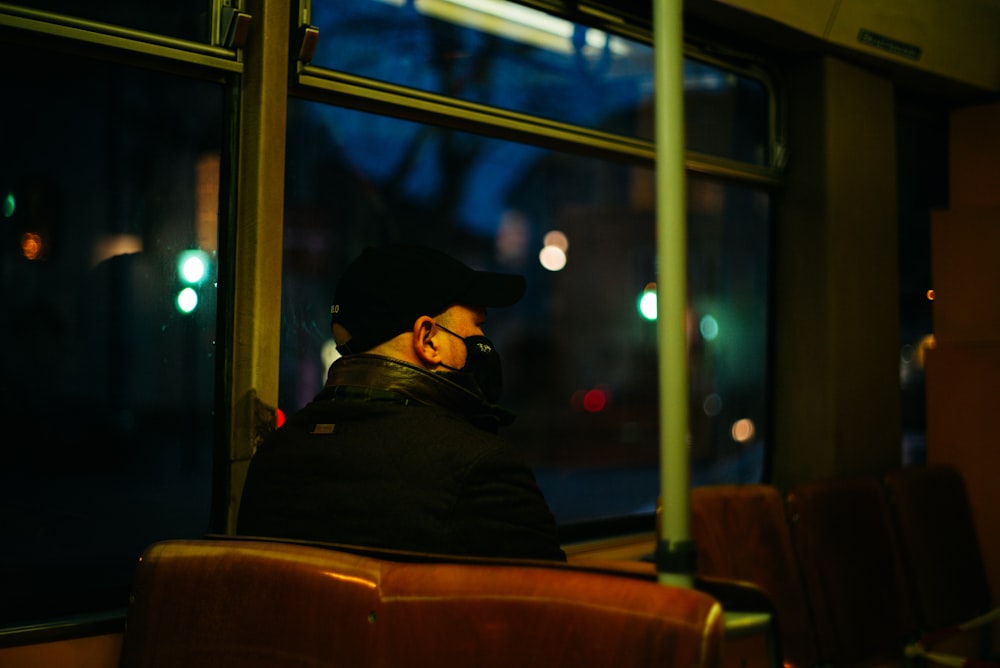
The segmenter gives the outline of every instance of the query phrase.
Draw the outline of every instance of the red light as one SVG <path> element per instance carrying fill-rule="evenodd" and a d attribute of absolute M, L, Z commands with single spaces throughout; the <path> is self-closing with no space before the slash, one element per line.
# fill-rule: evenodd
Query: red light
<path fill-rule="evenodd" d="M 285 414 L 279 407 L 276 411 L 276 427 L 279 428 L 285 423 Z"/>
<path fill-rule="evenodd" d="M 604 391 L 597 389 L 591 389 L 583 396 L 583 406 L 586 411 L 593 413 L 601 411 L 605 408 L 607 401 L 607 397 Z"/>

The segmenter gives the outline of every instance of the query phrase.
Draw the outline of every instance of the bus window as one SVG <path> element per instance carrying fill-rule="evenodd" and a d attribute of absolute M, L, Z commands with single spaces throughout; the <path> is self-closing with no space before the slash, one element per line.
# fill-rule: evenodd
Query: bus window
<path fill-rule="evenodd" d="M 521 4 L 499 0 L 484 0 L 474 3 L 428 2 L 406 3 L 395 0 L 313 0 L 310 21 L 319 28 L 320 37 L 310 64 L 327 69 L 585 128 L 652 141 L 653 133 L 654 62 L 652 44 L 534 10 Z M 759 73 L 692 57 L 684 60 L 687 149 L 756 165 L 772 164 L 771 90 Z M 377 43 L 388 49 L 383 57 L 374 57 L 370 45 Z"/>
<path fill-rule="evenodd" d="M 312 63 L 316 66 L 570 124 L 647 139 L 652 139 L 652 127 L 645 117 L 653 102 L 653 46 L 579 24 L 514 3 L 494 0 L 475 3 L 428 2 L 413 3 L 390 0 L 325 0 L 311 3 L 311 20 L 321 31 Z M 370 44 L 386 45 L 393 54 L 373 59 Z"/>
<path fill-rule="evenodd" d="M 216 296 L 216 252 L 222 86 L 35 50 L 30 59 L 7 43 L 0 46 L 1 123 L 5 157 L 0 163 L 0 189 L 3 248 L 0 258 L 0 408 L 4 430 L 0 490 L 4 548 L 0 553 L 0 626 L 125 607 L 135 562 L 144 546 L 165 537 L 198 536 L 208 530 L 212 472 Z"/>
<path fill-rule="evenodd" d="M 99 2 L 78 2 L 74 0 L 19 0 L 10 7 L 12 11 L 17 12 L 15 5 L 29 9 L 27 15 L 36 16 L 39 12 L 61 14 L 68 18 L 71 24 L 77 23 L 76 19 L 94 21 L 169 37 L 207 43 L 212 41 L 211 31 L 212 21 L 209 13 L 213 3 L 202 0 L 181 0 L 177 2 L 163 3 L 150 0 L 103 0 Z M 55 17 L 45 16 L 49 20 Z"/>
<path fill-rule="evenodd" d="M 337 275 L 364 246 L 389 241 L 433 243 L 479 268 L 524 273 L 530 286 L 524 300 L 488 321 L 488 332 L 504 358 L 505 390 L 502 402 L 520 416 L 505 432 L 527 454 L 560 524 L 652 513 L 658 491 L 658 410 L 656 314 L 647 297 L 656 279 L 654 176 L 650 169 L 293 99 L 289 111 L 279 406 L 286 414 L 301 407 L 320 390 L 333 355 L 328 312 Z M 694 176 L 689 180 L 689 321 L 693 472 L 696 483 L 761 480 L 766 408 L 767 275 L 770 198 L 765 190 Z"/>
<path fill-rule="evenodd" d="M 338 271 L 366 245 L 389 241 L 419 241 L 438 245 L 480 267 L 523 272 L 529 279 L 529 295 L 490 327 L 505 359 L 506 404 L 520 414 L 507 433 L 526 452 L 562 526 L 652 513 L 658 491 L 655 210 L 652 144 L 653 61 L 650 43 L 610 25 L 605 32 L 509 2 L 491 0 L 466 7 L 453 3 L 322 0 L 309 4 L 309 19 L 321 36 L 300 83 L 318 94 L 309 102 L 291 99 L 289 111 L 279 404 L 285 414 L 303 405 L 318 391 L 333 355 L 326 312 Z M 684 61 L 686 143 L 698 162 L 688 181 L 689 345 L 692 482 L 760 481 L 766 465 L 768 263 L 771 197 L 764 182 L 739 177 L 741 163 L 757 174 L 776 163 L 773 92 L 758 71 L 733 67 L 693 52 Z M 322 103 L 325 89 L 337 90 L 336 98 Z M 719 172 L 711 164 L 720 157 L 726 166 Z M 391 116 L 368 112 L 391 107 Z M 377 58 L 369 45 L 383 45 Z"/>

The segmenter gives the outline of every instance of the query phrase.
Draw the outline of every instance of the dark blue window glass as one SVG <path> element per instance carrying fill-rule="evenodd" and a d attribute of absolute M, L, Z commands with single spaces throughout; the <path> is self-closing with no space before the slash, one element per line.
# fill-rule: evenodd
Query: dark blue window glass
<path fill-rule="evenodd" d="M 12 5 L 66 16 L 169 37 L 204 43 L 212 43 L 212 0 L 182 0 L 167 2 L 158 2 L 154 0 L 102 0 L 98 2 L 82 2 L 78 0 L 19 0 Z"/>
<path fill-rule="evenodd" d="M 469 2 L 381 0 L 315 0 L 310 21 L 320 29 L 318 46 L 311 63 L 315 66 L 587 128 L 646 140 L 653 140 L 654 66 L 652 45 L 581 25 L 515 3 L 492 0 Z M 769 91 L 760 79 L 688 57 L 684 65 L 688 149 L 759 165 L 769 164 Z"/>
<path fill-rule="evenodd" d="M 0 160 L 0 313 L 0 418 L 5 430 L 0 442 L 0 514 L 3 518 L 3 548 L 0 552 L 0 626 L 125 607 L 135 562 L 144 547 L 161 538 L 203 535 L 209 528 L 212 475 L 216 300 L 216 254 L 222 86 L 37 51 L 29 58 L 7 45 L 0 45 L 0 122 L 5 160 Z"/>

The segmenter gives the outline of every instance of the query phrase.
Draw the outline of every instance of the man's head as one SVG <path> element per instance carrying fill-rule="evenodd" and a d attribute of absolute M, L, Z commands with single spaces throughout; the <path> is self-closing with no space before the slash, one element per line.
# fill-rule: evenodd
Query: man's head
<path fill-rule="evenodd" d="M 331 320 L 340 354 L 354 354 L 367 351 L 404 333 L 413 332 L 418 319 L 425 315 L 430 320 L 457 305 L 477 310 L 514 305 L 523 295 L 526 287 L 524 277 L 517 275 L 474 270 L 443 252 L 421 246 L 391 245 L 366 250 L 348 266 L 337 285 L 334 304 L 331 308 Z"/>

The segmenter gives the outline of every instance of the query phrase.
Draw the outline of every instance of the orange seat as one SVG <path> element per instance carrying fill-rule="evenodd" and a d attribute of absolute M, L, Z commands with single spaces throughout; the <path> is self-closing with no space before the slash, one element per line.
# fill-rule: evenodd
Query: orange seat
<path fill-rule="evenodd" d="M 694 488 L 691 492 L 692 533 L 697 549 L 697 572 L 700 576 L 717 577 L 753 583 L 769 597 L 777 621 L 778 638 L 784 662 L 801 668 L 817 665 L 817 649 L 796 557 L 791 544 L 783 497 L 775 487 L 761 484 L 720 484 Z"/>
<path fill-rule="evenodd" d="M 667 665 L 719 668 L 724 621 L 716 599 L 698 591 L 577 569 L 567 564 L 529 561 L 418 558 L 401 553 L 363 551 L 353 553 L 323 546 L 259 540 L 207 539 L 166 541 L 149 546 L 137 565 L 122 654 L 122 668 L 300 666 L 642 666 Z"/>
<path fill-rule="evenodd" d="M 836 666 L 882 663 L 904 664 L 903 649 L 916 631 L 910 610 L 886 496 L 879 479 L 853 479 L 818 481 L 797 485 L 788 494 L 787 507 L 793 544 L 805 584 L 807 599 L 814 619 L 821 662 Z"/>

